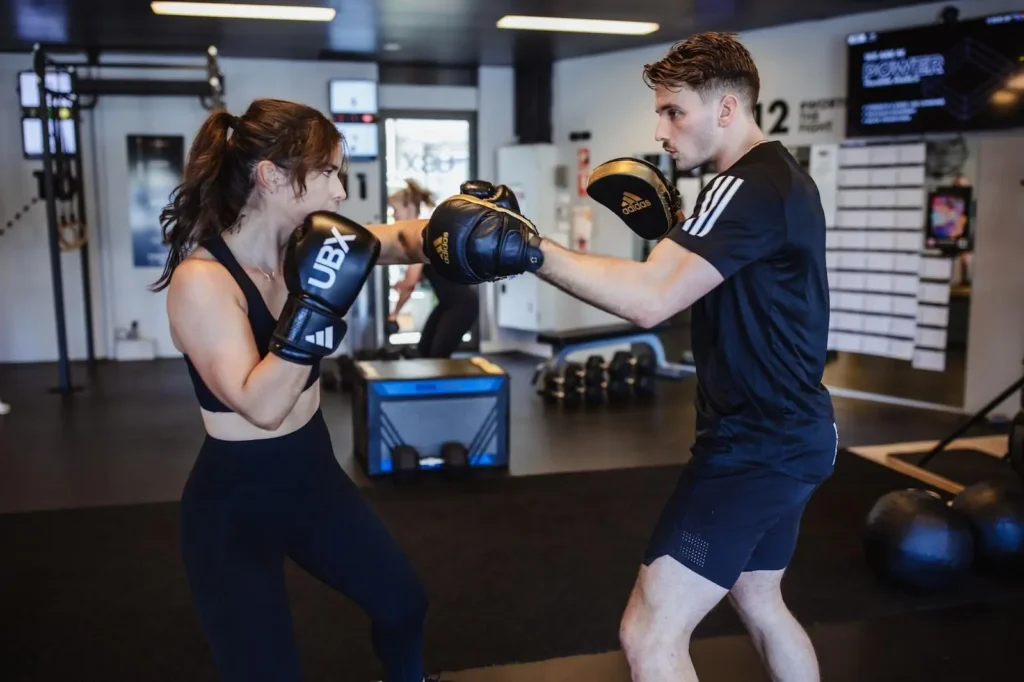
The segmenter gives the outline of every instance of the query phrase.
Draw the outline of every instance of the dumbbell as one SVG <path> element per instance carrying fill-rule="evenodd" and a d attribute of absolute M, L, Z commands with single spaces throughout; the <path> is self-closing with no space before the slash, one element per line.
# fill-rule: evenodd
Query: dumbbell
<path fill-rule="evenodd" d="M 341 366 L 342 358 L 348 358 L 348 356 L 343 356 L 335 362 L 325 360 L 321 363 L 320 374 L 320 379 L 321 387 L 326 391 L 333 392 L 339 389 L 342 384 L 342 371 Z"/>
<path fill-rule="evenodd" d="M 463 478 L 469 474 L 470 466 L 468 450 L 465 445 L 459 442 L 452 441 L 442 444 L 440 452 L 444 465 L 443 471 L 446 477 L 455 479 L 458 478 Z"/>
<path fill-rule="evenodd" d="M 586 391 L 586 370 L 582 364 L 574 362 L 567 362 L 563 371 L 562 392 L 562 400 L 563 404 L 566 408 L 573 409 L 577 408 L 584 402 Z"/>
<path fill-rule="evenodd" d="M 551 370 L 546 370 L 541 378 L 541 384 L 538 392 L 542 397 L 545 403 L 550 405 L 557 404 L 562 398 L 564 394 L 563 389 L 564 377 L 560 374 Z"/>
<path fill-rule="evenodd" d="M 586 372 L 585 381 L 586 386 L 585 393 L 585 401 L 587 405 L 593 407 L 603 404 L 607 382 L 605 373 L 606 367 L 603 357 L 599 355 L 592 355 L 587 360 L 585 372 Z"/>
<path fill-rule="evenodd" d="M 621 404 L 628 402 L 634 391 L 636 359 L 630 351 L 617 351 L 608 366 L 607 392 L 609 403 L 614 404 Z"/>
<path fill-rule="evenodd" d="M 356 373 L 355 363 L 357 358 L 347 354 L 338 357 L 337 361 L 338 369 L 338 388 L 343 392 L 349 392 L 352 390 Z"/>
<path fill-rule="evenodd" d="M 391 450 L 392 466 L 392 476 L 395 482 L 401 484 L 414 482 L 418 479 L 420 471 L 420 458 L 418 450 L 414 446 L 402 444 L 395 447 Z"/>
<path fill-rule="evenodd" d="M 638 398 L 648 399 L 653 397 L 655 393 L 656 379 L 656 362 L 653 354 L 645 354 L 636 358 L 636 362 L 634 370 L 635 375 L 634 392 Z"/>
<path fill-rule="evenodd" d="M 395 320 L 390 320 L 390 319 L 385 322 L 384 329 L 384 333 L 388 336 L 399 333 L 400 329 L 398 322 Z"/>
<path fill-rule="evenodd" d="M 356 351 L 354 358 L 357 362 L 371 361 L 377 359 L 378 350 L 371 348 L 363 348 Z"/>

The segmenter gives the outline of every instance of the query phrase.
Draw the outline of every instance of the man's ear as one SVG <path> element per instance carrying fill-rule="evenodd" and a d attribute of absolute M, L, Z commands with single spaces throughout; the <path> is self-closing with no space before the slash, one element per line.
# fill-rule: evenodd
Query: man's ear
<path fill-rule="evenodd" d="M 720 127 L 726 127 L 731 124 L 739 114 L 741 105 L 739 98 L 732 94 L 725 94 L 720 101 L 719 108 L 718 123 Z"/>

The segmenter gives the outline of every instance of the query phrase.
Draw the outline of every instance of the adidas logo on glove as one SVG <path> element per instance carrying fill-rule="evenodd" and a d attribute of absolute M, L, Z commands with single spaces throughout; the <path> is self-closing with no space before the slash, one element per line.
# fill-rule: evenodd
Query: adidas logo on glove
<path fill-rule="evenodd" d="M 652 202 L 629 192 L 623 192 L 621 207 L 623 215 L 628 215 L 652 206 Z"/>
<path fill-rule="evenodd" d="M 316 333 L 305 336 L 306 341 L 315 345 L 326 348 L 333 348 L 334 344 L 334 327 L 332 326 L 325 329 L 326 330 L 317 331 Z"/>
<path fill-rule="evenodd" d="M 448 234 L 446 231 L 443 235 L 433 240 L 433 245 L 435 250 L 445 264 L 450 264 L 449 258 L 448 239 Z"/>

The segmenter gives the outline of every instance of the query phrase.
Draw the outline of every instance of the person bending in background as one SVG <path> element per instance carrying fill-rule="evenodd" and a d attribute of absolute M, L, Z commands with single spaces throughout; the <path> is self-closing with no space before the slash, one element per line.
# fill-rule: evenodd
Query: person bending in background
<path fill-rule="evenodd" d="M 371 620 L 373 644 L 388 682 L 421 682 L 426 594 L 404 554 L 336 460 L 320 406 L 319 362 L 337 348 L 346 332 L 344 316 L 376 263 L 407 262 L 407 249 L 422 255 L 420 236 L 425 220 L 364 228 L 332 212 L 346 196 L 340 177 L 344 163 L 343 140 L 331 121 L 309 106 L 281 100 L 257 99 L 240 118 L 219 110 L 206 119 L 192 143 L 183 180 L 160 216 L 164 237 L 170 247 L 165 269 L 153 290 L 167 289 L 167 306 L 173 343 L 184 354 L 207 434 L 183 492 L 181 504 L 181 547 L 189 586 L 221 680 L 295 682 L 302 678 L 285 586 L 284 565 L 286 556 L 363 608 Z"/>
<path fill-rule="evenodd" d="M 408 266 L 404 278 L 394 286 L 400 296 L 388 319 L 397 323 L 397 316 L 411 296 L 421 278 L 426 277 L 439 301 L 424 324 L 418 347 L 418 356 L 425 358 L 449 358 L 458 348 L 465 334 L 471 330 L 479 315 L 479 299 L 474 287 L 455 283 L 439 275 L 434 267 L 428 264 L 415 263 Z M 433 208 L 436 200 L 431 193 L 411 179 L 406 181 L 406 186 L 389 196 L 388 200 L 397 221 L 415 220 L 420 214 L 422 207 Z"/>

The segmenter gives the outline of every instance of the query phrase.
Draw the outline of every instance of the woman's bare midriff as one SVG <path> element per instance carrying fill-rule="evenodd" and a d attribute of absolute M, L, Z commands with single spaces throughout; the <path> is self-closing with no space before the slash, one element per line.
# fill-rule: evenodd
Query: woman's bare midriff
<path fill-rule="evenodd" d="M 230 412 L 216 413 L 200 409 L 207 433 L 217 440 L 238 441 L 267 439 L 283 436 L 298 430 L 309 422 L 320 406 L 320 384 L 319 379 L 301 394 L 292 410 L 277 429 L 270 431 L 256 426 L 237 413 Z"/>

